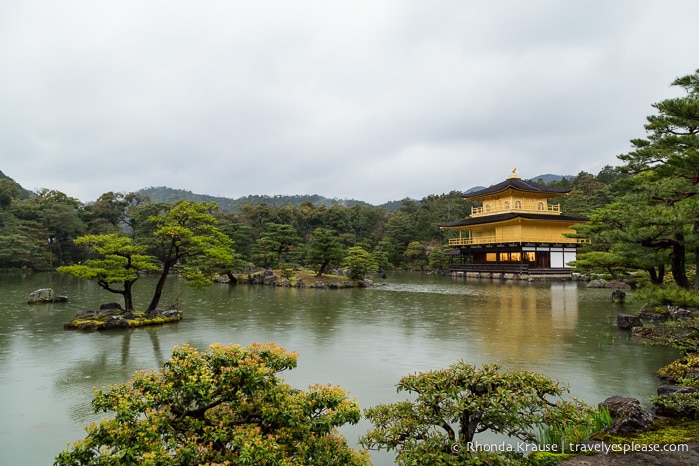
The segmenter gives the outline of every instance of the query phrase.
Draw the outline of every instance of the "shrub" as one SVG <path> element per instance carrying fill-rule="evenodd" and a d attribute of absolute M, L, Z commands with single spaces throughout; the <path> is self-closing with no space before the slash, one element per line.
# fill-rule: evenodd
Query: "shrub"
<path fill-rule="evenodd" d="M 419 373 L 403 377 L 398 384 L 398 391 L 406 391 L 413 395 L 412 399 L 371 407 L 364 412 L 375 428 L 359 440 L 362 445 L 370 449 L 396 451 L 398 465 L 434 464 L 449 465 L 514 464 L 523 458 L 515 452 L 483 451 L 469 448 L 477 434 L 487 430 L 509 436 L 527 443 L 536 443 L 536 435 L 532 430 L 533 426 L 542 425 L 560 428 L 567 424 L 580 425 L 588 421 L 594 409 L 581 402 L 564 400 L 562 396 L 567 390 L 558 383 L 542 375 L 526 371 L 511 373 L 502 372 L 498 365 L 486 365 L 478 369 L 461 361 L 445 369 Z"/>
<path fill-rule="evenodd" d="M 658 370 L 657 373 L 661 376 L 668 379 L 673 382 L 687 381 L 697 378 L 697 374 L 699 374 L 699 354 L 693 353 L 692 354 L 688 354 L 674 361 Z"/>
<path fill-rule="evenodd" d="M 75 443 L 56 457 L 55 466 L 110 464 L 184 465 L 197 464 L 272 464 L 369 465 L 366 452 L 358 452 L 348 446 L 344 438 L 334 430 L 341 425 L 358 423 L 361 414 L 358 406 L 347 398 L 345 391 L 338 387 L 319 385 L 312 386 L 306 391 L 293 389 L 277 377 L 278 372 L 296 367 L 297 355 L 273 344 L 253 344 L 248 347 L 212 345 L 208 352 L 201 354 L 190 346 L 176 347 L 171 358 L 160 372 L 138 372 L 130 382 L 95 391 L 93 406 L 96 412 L 109 412 L 114 416 L 86 427 L 87 437 Z"/>
<path fill-rule="evenodd" d="M 671 305 L 685 307 L 699 308 L 699 294 L 695 291 L 682 288 L 673 284 L 665 284 L 661 286 L 646 285 L 640 288 L 636 294 L 636 298 L 651 305 Z"/>
<path fill-rule="evenodd" d="M 669 395 L 651 397 L 651 402 L 656 408 L 658 412 L 664 415 L 695 420 L 699 420 L 699 392 L 692 392 L 690 393 L 676 393 Z"/>

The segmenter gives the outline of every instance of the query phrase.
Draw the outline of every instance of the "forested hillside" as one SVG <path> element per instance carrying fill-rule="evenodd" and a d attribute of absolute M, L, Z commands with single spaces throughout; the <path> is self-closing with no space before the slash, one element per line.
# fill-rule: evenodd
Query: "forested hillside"
<path fill-rule="evenodd" d="M 271 266 L 269 248 L 279 248 L 282 260 L 286 266 L 316 267 L 313 261 L 314 238 L 320 228 L 330 233 L 343 252 L 357 245 L 371 253 L 382 269 L 398 267 L 417 270 L 442 269 L 447 266 L 444 254 L 449 232 L 440 229 L 437 225 L 468 217 L 474 204 L 463 201 L 461 191 L 429 196 L 419 200 L 406 199 L 383 206 L 373 206 L 362 202 L 331 199 L 316 195 L 300 196 L 250 196 L 235 200 L 204 195 L 168 188 L 148 188 L 135 193 L 106 193 L 94 202 L 85 204 L 58 191 L 45 189 L 30 196 L 17 183 L 6 177 L 0 180 L 0 205 L 2 220 L 0 231 L 0 268 L 28 268 L 38 270 L 48 270 L 82 261 L 86 258 L 87 250 L 73 243 L 78 236 L 117 233 L 128 235 L 144 243 L 149 244 L 149 217 L 165 211 L 176 201 L 213 202 L 219 206 L 215 214 L 222 230 L 233 239 L 242 264 L 258 266 Z M 577 215 L 587 215 L 595 208 L 610 201 L 614 194 L 612 183 L 617 175 L 613 167 L 606 167 L 597 176 L 583 172 L 575 177 L 554 177 L 550 184 L 571 189 L 570 195 L 554 202 L 561 202 L 564 212 Z M 337 267 L 342 262 L 337 256 L 328 267 Z"/>

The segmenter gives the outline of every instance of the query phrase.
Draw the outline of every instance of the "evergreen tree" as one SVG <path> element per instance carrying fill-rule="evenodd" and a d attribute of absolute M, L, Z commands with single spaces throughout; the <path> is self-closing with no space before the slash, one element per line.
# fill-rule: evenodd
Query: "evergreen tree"
<path fill-rule="evenodd" d="M 277 257 L 277 267 L 281 269 L 284 254 L 293 248 L 299 246 L 302 242 L 296 231 L 292 225 L 269 222 L 265 224 L 264 228 L 257 243 L 265 253 L 265 267 L 268 266 L 266 253 L 271 252 L 275 253 Z"/>
<path fill-rule="evenodd" d="M 203 285 L 211 283 L 211 275 L 213 271 L 234 263 L 233 241 L 218 229 L 216 220 L 212 213 L 219 207 L 215 202 L 196 203 L 189 201 L 181 201 L 163 212 L 150 218 L 156 229 L 153 234 L 160 249 L 159 257 L 162 262 L 161 274 L 155 289 L 153 297 L 146 311 L 152 311 L 157 309 L 167 277 L 174 267 L 180 265 L 180 275 L 194 285 Z"/>
<path fill-rule="evenodd" d="M 313 233 L 310 241 L 308 255 L 306 260 L 308 264 L 318 266 L 317 277 L 321 277 L 325 273 L 328 266 L 333 262 L 340 262 L 345 254 L 336 232 L 333 230 L 325 228 L 317 228 Z"/>
<path fill-rule="evenodd" d="M 645 234 L 640 235 L 636 241 L 639 246 L 656 249 L 659 254 L 669 254 L 673 281 L 681 288 L 692 288 L 687 273 L 687 256 L 690 252 L 694 257 L 693 267 L 696 272 L 699 255 L 699 203 L 697 194 L 699 190 L 699 69 L 692 74 L 676 79 L 671 85 L 684 89 L 685 96 L 667 99 L 653 105 L 658 113 L 648 117 L 645 127 L 648 137 L 631 140 L 634 150 L 618 157 L 625 163 L 621 170 L 632 176 L 625 182 L 629 195 L 626 199 L 641 200 L 637 205 L 629 204 L 637 218 L 636 228 Z"/>

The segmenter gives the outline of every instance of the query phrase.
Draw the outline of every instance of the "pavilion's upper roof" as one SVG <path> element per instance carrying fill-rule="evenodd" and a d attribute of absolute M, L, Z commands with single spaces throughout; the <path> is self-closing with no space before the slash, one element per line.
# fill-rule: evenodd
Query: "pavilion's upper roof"
<path fill-rule="evenodd" d="M 546 195 L 549 197 L 554 197 L 566 194 L 571 191 L 568 189 L 559 189 L 537 184 L 530 181 L 523 180 L 515 175 L 512 175 L 502 182 L 480 190 L 463 194 L 462 197 L 466 200 L 475 200 L 500 193 L 510 189 L 528 193 L 533 193 Z"/>

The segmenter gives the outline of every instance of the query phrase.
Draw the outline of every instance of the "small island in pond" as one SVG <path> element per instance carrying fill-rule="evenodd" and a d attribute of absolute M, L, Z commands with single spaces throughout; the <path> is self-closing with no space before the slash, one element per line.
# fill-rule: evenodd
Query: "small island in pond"
<path fill-rule="evenodd" d="M 63 325 L 65 330 L 101 330 L 123 328 L 131 328 L 179 322 L 183 317 L 182 312 L 178 310 L 155 310 L 150 312 L 130 311 L 124 311 L 118 303 L 110 303 L 112 304 L 102 305 L 98 311 L 90 310 L 79 313 L 69 322 Z"/>

